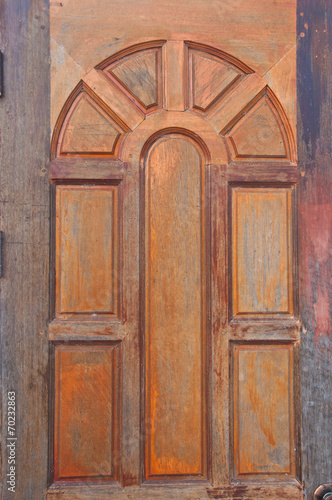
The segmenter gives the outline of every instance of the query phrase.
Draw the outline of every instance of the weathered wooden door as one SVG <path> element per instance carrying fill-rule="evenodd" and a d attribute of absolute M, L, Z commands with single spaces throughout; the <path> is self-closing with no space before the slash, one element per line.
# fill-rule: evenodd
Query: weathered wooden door
<path fill-rule="evenodd" d="M 54 318 L 50 325 L 51 346 L 54 352 L 53 481 L 48 497 L 73 498 L 239 498 L 301 498 L 300 473 L 298 396 L 298 343 L 299 337 L 296 238 L 296 192 L 297 172 L 294 139 L 286 113 L 267 83 L 239 60 L 210 46 L 191 42 L 159 40 L 131 46 L 100 63 L 82 79 L 68 99 L 58 119 L 52 143 L 51 179 L 54 192 Z"/>

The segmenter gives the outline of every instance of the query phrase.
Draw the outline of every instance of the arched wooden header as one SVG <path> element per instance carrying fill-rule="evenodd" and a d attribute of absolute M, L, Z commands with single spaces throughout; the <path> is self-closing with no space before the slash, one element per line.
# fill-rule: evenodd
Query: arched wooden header
<path fill-rule="evenodd" d="M 190 42 L 158 40 L 135 45 L 119 52 L 102 62 L 89 72 L 70 94 L 58 118 L 52 138 L 51 159 L 78 156 L 123 159 L 126 154 L 123 147 L 127 135 L 136 130 L 136 137 L 150 136 L 154 126 L 158 127 L 158 117 L 164 112 L 162 122 L 165 123 L 165 111 L 172 112 L 167 119 L 170 127 L 179 127 L 202 131 L 202 136 L 218 135 L 227 155 L 221 162 L 228 163 L 234 160 L 242 162 L 255 160 L 262 161 L 294 162 L 296 158 L 294 136 L 288 119 L 280 102 L 264 80 L 239 60 L 213 47 Z"/>

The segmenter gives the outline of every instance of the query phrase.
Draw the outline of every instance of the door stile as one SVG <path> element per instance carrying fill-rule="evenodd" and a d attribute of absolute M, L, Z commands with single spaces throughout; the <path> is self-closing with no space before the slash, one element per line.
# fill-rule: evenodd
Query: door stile
<path fill-rule="evenodd" d="M 121 433 L 123 438 L 122 451 L 120 458 L 122 469 L 122 486 L 138 485 L 140 481 L 140 410 L 140 359 L 138 355 L 140 351 L 139 324 L 139 203 L 139 166 L 136 162 L 124 163 L 125 175 L 123 189 L 124 194 L 123 201 L 123 249 L 124 267 L 123 272 L 124 304 L 127 335 L 123 345 L 123 369 L 121 399 L 122 416 L 121 421 Z"/>
<path fill-rule="evenodd" d="M 211 164 L 210 168 L 211 176 L 211 227 L 211 321 L 212 361 L 212 375 L 212 482 L 213 486 L 229 483 L 229 423 L 229 352 L 228 331 L 227 327 L 228 317 L 227 305 L 228 301 L 228 269 L 227 262 L 228 258 L 227 209 L 227 185 L 225 177 L 226 165 L 218 164 Z"/>

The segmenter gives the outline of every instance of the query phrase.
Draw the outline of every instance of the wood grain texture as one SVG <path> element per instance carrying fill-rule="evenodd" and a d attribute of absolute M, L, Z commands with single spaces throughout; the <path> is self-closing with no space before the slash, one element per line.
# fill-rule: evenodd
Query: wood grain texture
<path fill-rule="evenodd" d="M 0 47 L 4 55 L 3 90 L 0 106 L 1 134 L 0 160 L 1 206 L 1 225 L 4 247 L 2 253 L 3 274 L 0 281 L 1 381 L 1 476 L 0 497 L 5 500 L 29 497 L 38 500 L 44 499 L 48 473 L 47 455 L 48 413 L 48 359 L 47 326 L 49 310 L 48 299 L 49 252 L 49 205 L 48 168 L 50 130 L 49 125 L 50 58 L 49 49 L 49 13 L 47 4 L 40 0 L 16 2 L 2 0 L 0 4 L 1 18 Z M 8 490 L 8 466 L 7 442 L 8 390 L 16 392 L 16 461 L 16 483 L 15 494 Z"/>
<path fill-rule="evenodd" d="M 83 77 L 86 73 L 83 69 L 68 53 L 62 45 L 58 43 L 52 36 L 50 39 L 51 65 L 51 86 L 51 93 L 52 99 L 51 106 L 53 113 L 51 110 L 51 130 L 52 132 L 64 103 L 75 86 Z M 57 109 L 57 113 L 53 112 Z"/>
<path fill-rule="evenodd" d="M 291 347 L 287 345 L 274 347 L 257 345 L 255 346 L 234 346 L 234 462 L 236 474 L 240 476 L 246 476 L 258 474 L 279 474 L 294 475 L 294 458 L 293 385 L 293 360 Z"/>
<path fill-rule="evenodd" d="M 158 140 L 152 147 L 145 162 L 146 216 L 145 222 L 146 246 L 145 256 L 146 282 L 145 346 L 146 352 L 146 442 L 145 473 L 147 478 L 162 476 L 187 476 L 196 475 L 201 477 L 206 475 L 205 385 L 205 359 L 204 349 L 206 304 L 204 271 L 205 247 L 203 224 L 204 218 L 204 175 L 202 155 L 188 138 L 178 135 L 171 135 Z"/>
<path fill-rule="evenodd" d="M 296 81 L 296 44 L 264 75 L 266 82 L 282 104 L 284 108 L 291 125 L 293 136 L 296 137 L 297 131 L 297 104 Z"/>
<path fill-rule="evenodd" d="M 273 112 L 273 108 L 269 104 L 268 99 L 262 99 L 239 121 L 231 132 L 231 139 L 235 152 L 235 157 L 245 157 L 260 158 L 264 157 L 285 158 L 287 154 L 282 133 L 276 117 Z"/>
<path fill-rule="evenodd" d="M 293 238 L 292 229 L 292 199 L 291 188 L 265 188 L 233 187 L 232 192 L 232 271 L 233 315 L 254 315 L 263 316 L 274 314 L 293 314 L 293 260 L 292 242 Z"/>
<path fill-rule="evenodd" d="M 108 318 L 99 319 L 101 318 L 90 317 L 92 318 L 82 320 L 82 318 L 71 319 L 70 321 L 64 318 L 57 318 L 50 322 L 49 327 L 49 339 L 56 342 L 63 341 L 72 341 L 95 340 L 99 341 L 104 340 L 111 340 L 112 342 L 124 340 L 128 334 L 128 329 L 120 320 L 114 320 L 110 322 Z"/>
<path fill-rule="evenodd" d="M 302 500 L 303 498 L 301 487 L 295 480 L 286 484 L 279 485 L 271 484 L 262 486 L 256 483 L 244 485 L 235 484 L 230 486 L 223 486 L 219 488 L 199 487 L 193 488 L 188 485 L 176 488 L 173 486 L 167 486 L 163 488 L 150 487 L 144 486 L 144 498 L 147 500 L 163 500 L 165 497 L 168 500 L 218 499 L 237 500 L 267 500 Z M 90 486 L 88 494 L 80 485 L 69 489 L 60 485 L 56 485 L 47 493 L 47 500 L 106 500 L 110 498 L 118 500 L 135 500 L 142 497 L 140 488 L 128 488 L 124 490 L 119 488 L 113 488 L 102 486 Z"/>
<path fill-rule="evenodd" d="M 160 71 L 158 66 L 159 60 L 157 59 L 158 53 L 158 49 L 144 51 L 128 56 L 106 69 L 114 77 L 147 109 L 157 104 L 158 100 Z"/>
<path fill-rule="evenodd" d="M 119 461 L 118 436 L 119 432 L 118 407 L 118 346 L 100 345 L 88 346 L 56 346 L 56 373 L 55 443 L 54 480 L 93 480 L 100 479 L 117 480 L 119 471 Z"/>
<path fill-rule="evenodd" d="M 275 183 L 297 183 L 299 180 L 300 173 L 297 165 L 293 163 L 288 162 L 284 164 L 278 163 L 277 159 L 272 159 L 269 161 L 262 162 L 258 159 L 254 161 L 250 160 L 250 167 L 246 162 L 233 161 L 227 166 L 226 177 L 229 182 L 237 183 L 244 182 L 256 182 L 258 181 L 264 183 L 270 182 Z"/>
<path fill-rule="evenodd" d="M 114 84 L 100 71 L 93 69 L 84 77 L 84 81 L 114 113 L 131 131 L 143 120 L 144 116 L 143 112 L 138 109 L 121 91 L 118 87 Z"/>
<path fill-rule="evenodd" d="M 119 260 L 118 190 L 117 186 L 73 186 L 59 185 L 57 189 L 56 209 L 57 215 L 56 309 L 58 315 L 69 315 L 74 313 L 89 314 L 103 314 L 118 315 Z"/>
<path fill-rule="evenodd" d="M 164 74 L 165 81 L 164 85 L 165 99 L 165 108 L 169 111 L 182 111 L 185 109 L 186 87 L 187 82 L 185 78 L 186 70 L 185 59 L 187 55 L 183 41 L 168 41 L 164 47 Z"/>
<path fill-rule="evenodd" d="M 226 164 L 229 158 L 223 138 L 217 134 L 207 121 L 200 116 L 189 112 L 169 112 L 164 110 L 147 116 L 145 120 L 131 133 L 127 135 L 122 145 L 120 157 L 124 162 L 140 161 L 144 146 L 150 141 L 152 136 L 162 130 L 166 133 L 177 132 L 183 133 L 196 138 L 200 142 L 206 158 L 207 163 Z"/>
<path fill-rule="evenodd" d="M 72 113 L 67 121 L 61 144 L 60 151 L 63 154 L 101 154 L 105 153 L 113 154 L 121 129 L 119 130 L 111 119 L 101 108 L 97 108 L 92 99 L 81 94 Z"/>
<path fill-rule="evenodd" d="M 99 158 L 72 157 L 70 158 L 66 157 L 64 158 L 59 158 L 52 161 L 50 167 L 50 176 L 52 180 L 60 180 L 60 181 L 68 179 L 77 180 L 107 180 L 113 182 L 120 182 L 124 177 L 124 162 L 113 159 L 112 160 L 98 157 Z"/>
<path fill-rule="evenodd" d="M 64 73 L 63 68 L 69 59 L 74 67 L 87 72 L 104 59 L 129 46 L 139 42 L 158 39 L 189 40 L 214 46 L 242 60 L 262 77 L 296 44 L 296 0 L 288 0 L 275 4 L 272 9 L 270 0 L 238 0 L 236 5 L 230 0 L 217 3 L 213 0 L 196 0 L 194 6 L 185 0 L 166 2 L 159 0 L 145 0 L 139 3 L 135 0 L 131 0 L 125 4 L 100 0 L 96 1 L 84 0 L 78 4 L 75 0 L 66 0 L 66 2 L 51 3 L 51 36 L 65 55 L 60 59 L 56 50 L 53 54 L 53 79 L 55 92 L 61 92 L 52 106 L 52 116 L 56 119 L 69 92 L 76 84 L 78 78 L 73 70 L 66 77 L 66 85 L 60 84 Z"/>
<path fill-rule="evenodd" d="M 212 417 L 211 434 L 211 481 L 212 485 L 228 484 L 230 480 L 230 431 L 229 427 L 230 409 L 230 392 L 231 388 L 230 375 L 229 346 L 229 338 L 227 333 L 228 317 L 228 302 L 229 298 L 228 289 L 228 248 L 229 242 L 228 229 L 227 184 L 223 175 L 223 165 L 213 164 L 210 168 L 210 184 L 207 195 L 210 199 L 210 224 L 211 252 L 208 256 L 208 265 L 211 269 L 211 285 L 209 289 L 211 300 L 211 307 L 209 311 L 208 321 L 211 329 L 211 346 L 208 353 L 212 358 L 213 370 L 210 379 L 210 392 L 212 401 L 210 407 Z"/>
<path fill-rule="evenodd" d="M 225 99 L 212 108 L 208 114 L 208 120 L 218 133 L 225 135 L 231 128 L 238 117 L 242 115 L 243 110 L 247 108 L 250 103 L 262 92 L 266 85 L 263 79 L 256 74 L 250 74 L 241 80 L 234 91 Z"/>
<path fill-rule="evenodd" d="M 1 136 L 0 158 L 1 208 L 1 226 L 4 246 L 2 254 L 3 273 L 0 281 L 1 381 L 1 476 L 0 497 L 4 500 L 17 500 L 24 497 L 44 500 L 48 473 L 48 361 L 47 327 L 49 310 L 48 287 L 49 265 L 49 204 L 48 169 L 50 129 L 49 122 L 50 76 L 49 27 L 49 13 L 48 4 L 42 0 L 16 2 L 1 0 L 0 5 L 1 16 L 0 47 L 4 54 L 3 91 L 0 104 Z M 7 417 L 7 391 L 16 391 L 16 483 L 15 494 L 8 490 Z"/>
<path fill-rule="evenodd" d="M 191 66 L 190 66 L 192 94 L 192 106 L 203 111 L 205 111 L 225 93 L 240 77 L 242 73 L 238 69 L 211 55 L 197 50 L 189 50 Z"/>
<path fill-rule="evenodd" d="M 332 77 L 331 73 L 332 37 L 331 4 L 325 0 L 319 0 L 313 4 L 307 0 L 298 0 L 298 47 L 297 60 L 298 122 L 299 161 L 301 172 L 301 179 L 299 187 L 299 213 L 300 309 L 303 328 L 301 351 L 301 362 L 303 475 L 306 486 L 305 497 L 310 500 L 315 490 L 320 484 L 331 482 L 332 472 L 332 435 L 331 431 L 332 411 L 332 327 L 332 299 L 331 294 L 332 260 L 332 177 L 331 163 L 332 147 L 331 98 Z"/>

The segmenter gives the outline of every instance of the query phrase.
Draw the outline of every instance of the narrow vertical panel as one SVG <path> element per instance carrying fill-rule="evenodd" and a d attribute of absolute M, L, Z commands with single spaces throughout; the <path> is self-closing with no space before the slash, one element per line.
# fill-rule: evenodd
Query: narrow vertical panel
<path fill-rule="evenodd" d="M 292 241 L 292 188 L 253 188 L 237 187 L 232 189 L 232 271 L 233 315 L 256 315 L 261 316 L 281 313 L 291 315 L 293 311 L 293 274 L 292 254 L 293 250 Z"/>
<path fill-rule="evenodd" d="M 288 345 L 281 345 L 273 347 L 260 345 L 236 346 L 234 350 L 234 447 L 235 471 L 237 475 L 264 474 L 294 474 L 293 411 L 293 354 L 292 347 Z"/>
<path fill-rule="evenodd" d="M 146 361 L 146 419 L 145 423 L 146 441 L 145 473 L 148 478 L 163 476 L 202 476 L 206 475 L 205 386 L 205 357 L 204 350 L 205 324 L 204 229 L 203 224 L 204 176 L 202 158 L 196 147 L 189 139 L 178 135 L 171 135 L 157 141 L 152 147 L 146 159 L 146 213 L 145 224 L 146 246 L 145 258 L 146 272 L 145 295 L 146 300 L 145 337 Z"/>
<path fill-rule="evenodd" d="M 101 479 L 116 480 L 118 475 L 119 460 L 117 438 L 119 431 L 117 413 L 118 384 L 117 380 L 118 360 L 118 346 L 90 346 L 60 346 L 56 348 L 56 390 L 54 463 L 55 467 L 55 480 L 86 479 L 86 480 Z"/>
<path fill-rule="evenodd" d="M 185 54 L 186 48 L 182 41 L 169 41 L 164 45 L 165 55 L 165 106 L 168 111 L 185 111 L 185 87 L 186 83 L 185 68 Z"/>
<path fill-rule="evenodd" d="M 56 199 L 57 207 L 57 253 L 56 276 L 56 308 L 58 314 L 73 313 L 92 313 L 117 314 L 118 296 L 118 248 L 119 242 L 117 214 L 118 199 L 117 192 L 117 186 L 72 186 L 58 186 Z"/>

